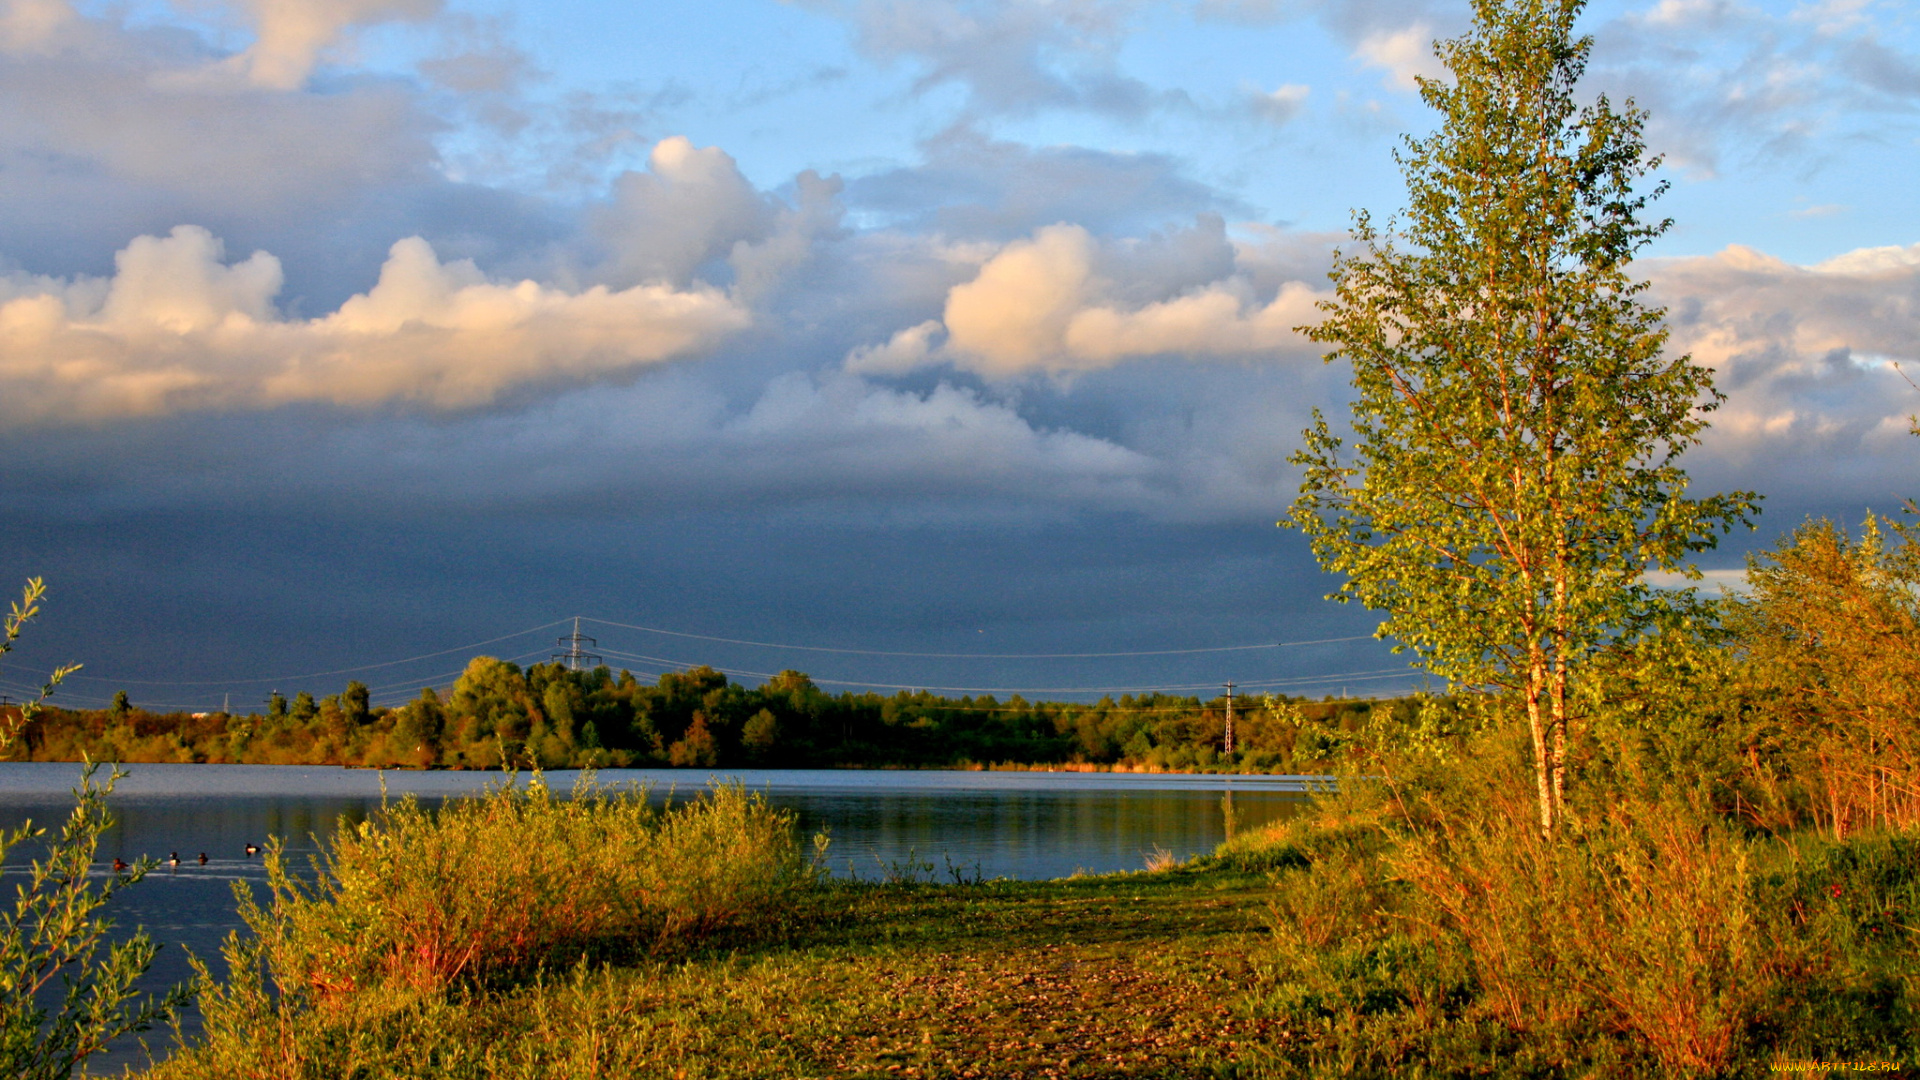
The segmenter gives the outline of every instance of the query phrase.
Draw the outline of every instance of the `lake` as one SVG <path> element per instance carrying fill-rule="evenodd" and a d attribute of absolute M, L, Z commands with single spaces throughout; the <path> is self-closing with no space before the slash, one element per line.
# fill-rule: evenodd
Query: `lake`
<path fill-rule="evenodd" d="M 605 785 L 645 788 L 654 802 L 689 797 L 713 782 L 737 782 L 795 814 L 803 837 L 825 829 L 831 839 L 827 867 L 835 874 L 872 880 L 900 874 L 917 863 L 920 878 L 1041 878 L 1140 869 L 1157 848 L 1181 858 L 1210 851 L 1234 828 L 1257 827 L 1299 811 L 1316 778 L 1237 775 L 868 770 L 738 770 L 603 770 L 595 775 Z M 103 874 L 114 858 L 181 857 L 177 870 L 163 864 L 110 908 L 122 926 L 142 925 L 165 947 L 154 967 L 154 982 L 178 981 L 189 973 L 179 944 L 212 959 L 226 934 L 239 926 L 230 883 L 263 879 L 261 859 L 244 854 L 246 844 L 283 839 L 297 868 L 335 830 L 364 820 L 379 809 L 383 781 L 391 798 L 411 794 L 429 802 L 476 793 L 503 780 L 499 773 L 387 771 L 325 767 L 145 764 L 132 766 L 109 803 L 116 822 L 103 841 L 95 864 Z M 0 827 L 11 828 L 27 817 L 54 830 L 69 813 L 80 766 L 67 763 L 0 763 Z M 557 792 L 569 791 L 579 774 L 554 771 L 545 778 Z M 25 877 L 24 858 L 15 856 L 0 876 L 15 882 Z"/>

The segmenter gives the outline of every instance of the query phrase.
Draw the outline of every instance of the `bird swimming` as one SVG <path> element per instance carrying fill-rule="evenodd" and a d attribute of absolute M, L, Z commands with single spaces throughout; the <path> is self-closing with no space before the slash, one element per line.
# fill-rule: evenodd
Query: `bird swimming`
<path fill-rule="evenodd" d="M 170 868 L 178 868 L 180 861 L 177 851 L 171 853 L 168 862 Z"/>
<path fill-rule="evenodd" d="M 120 857 L 116 857 L 113 861 L 113 868 L 116 873 L 124 872 L 128 869 L 128 865 Z"/>
<path fill-rule="evenodd" d="M 255 844 L 250 842 L 245 845 L 245 851 L 248 856 L 254 855 L 260 852 L 261 848 Z"/>
<path fill-rule="evenodd" d="M 205 852 L 201 852 L 198 857 L 198 863 L 203 866 L 209 862 L 208 856 Z"/>

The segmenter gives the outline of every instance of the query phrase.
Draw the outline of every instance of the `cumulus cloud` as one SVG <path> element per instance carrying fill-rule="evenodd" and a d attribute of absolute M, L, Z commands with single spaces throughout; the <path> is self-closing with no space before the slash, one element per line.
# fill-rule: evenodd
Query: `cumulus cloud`
<path fill-rule="evenodd" d="M 897 332 L 883 344 L 859 347 L 848 355 L 845 366 L 851 372 L 888 375 L 903 374 L 934 361 L 939 338 L 943 337 L 945 328 L 939 320 L 929 320 Z"/>
<path fill-rule="evenodd" d="M 1039 427 L 1006 403 L 984 399 L 978 392 L 942 383 L 923 394 L 886 388 L 847 375 L 790 373 L 771 381 L 749 411 L 727 423 L 717 437 L 721 444 L 750 455 L 763 482 L 798 483 L 873 494 L 881 489 L 1064 496 L 1078 500 L 1136 502 L 1139 484 L 1162 470 L 1161 462 L 1111 441 L 1079 432 Z M 1070 492 L 1060 489 L 1063 482 L 1081 490 Z"/>
<path fill-rule="evenodd" d="M 111 281 L 18 277 L 0 282 L 0 408 L 10 419 L 72 419 L 151 414 L 194 408 L 253 407 L 308 401 L 361 405 L 400 400 L 447 409 L 485 404 L 518 385 L 584 380 L 698 353 L 748 324 L 747 312 L 712 287 L 646 283 L 618 290 L 599 285 L 572 293 L 527 280 L 512 283 L 491 281 L 470 260 L 444 262 L 417 236 L 394 243 L 376 285 L 319 319 L 283 319 L 273 305 L 283 277 L 278 259 L 262 251 L 229 265 L 221 241 L 199 226 L 180 226 L 165 237 L 139 237 L 119 253 Z"/>
<path fill-rule="evenodd" d="M 842 183 L 809 170 L 795 178 L 793 205 L 755 188 L 739 170 L 733 158 L 718 147 L 696 147 L 683 136 L 665 138 L 651 150 L 647 172 L 628 172 L 616 179 L 611 200 L 589 216 L 587 232 L 600 252 L 589 274 L 594 280 L 618 287 L 658 280 L 681 288 L 697 280 L 730 280 L 737 296 L 750 303 L 764 298 L 812 257 L 816 241 L 837 231 L 843 212 L 839 199 Z"/>
<path fill-rule="evenodd" d="M 589 218 L 588 232 L 607 248 L 607 261 L 596 271 L 599 279 L 618 285 L 657 279 L 684 286 L 706 266 L 728 254 L 735 244 L 766 234 L 772 224 L 777 207 L 741 174 L 733 158 L 718 147 L 696 148 L 689 139 L 673 136 L 658 143 L 651 152 L 646 172 L 628 172 L 615 180 L 611 202 Z"/>
<path fill-rule="evenodd" d="M 1195 228 L 1146 240 L 1100 241 L 1080 225 L 1054 224 L 999 249 L 981 265 L 977 275 L 947 292 L 942 320 L 902 329 L 884 344 L 857 349 L 847 358 L 848 369 L 873 373 L 901 371 L 922 364 L 944 361 L 994 378 L 1038 371 L 1060 373 L 1104 368 L 1129 359 L 1167 355 L 1202 356 L 1313 355 L 1314 351 L 1293 328 L 1316 320 L 1315 302 L 1322 296 L 1300 281 L 1285 281 L 1265 295 L 1238 263 L 1219 219 L 1203 219 Z"/>
<path fill-rule="evenodd" d="M 1735 462 L 1761 456 L 1793 458 L 1816 473 L 1841 467 L 1886 468 L 1912 460 L 1907 417 L 1920 410 L 1920 396 L 1894 366 L 1920 374 L 1920 245 L 1857 250 L 1813 266 L 1794 265 L 1746 247 L 1732 246 L 1712 256 L 1652 261 L 1655 295 L 1668 306 L 1673 348 L 1716 370 L 1717 385 L 1729 398 L 1715 416 L 1707 451 Z"/>

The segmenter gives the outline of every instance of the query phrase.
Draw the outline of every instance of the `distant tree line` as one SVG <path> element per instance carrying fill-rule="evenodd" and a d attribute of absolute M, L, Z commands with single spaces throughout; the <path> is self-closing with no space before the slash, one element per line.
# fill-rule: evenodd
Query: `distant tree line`
<path fill-rule="evenodd" d="M 604 667 L 576 671 L 556 662 L 526 666 L 478 656 L 445 695 L 430 688 L 400 707 L 375 707 L 365 684 L 351 681 L 342 693 L 316 699 L 308 692 L 270 698 L 264 714 L 155 712 L 133 706 L 123 691 L 103 710 L 45 709 L 13 752 L 15 759 L 208 762 L 470 769 L 513 767 L 941 767 L 1022 764 L 1169 771 L 1316 771 L 1335 765 L 1352 733 L 1375 724 L 1405 724 L 1419 712 L 1417 699 L 1314 701 L 1270 697 L 1235 700 L 1235 752 L 1224 751 L 1227 699 L 1130 694 L 1089 703 L 1029 701 L 1022 697 L 945 697 L 925 692 L 825 693 L 803 672 L 785 670 L 759 687 L 744 687 L 710 666 L 661 675 L 656 683 Z"/>

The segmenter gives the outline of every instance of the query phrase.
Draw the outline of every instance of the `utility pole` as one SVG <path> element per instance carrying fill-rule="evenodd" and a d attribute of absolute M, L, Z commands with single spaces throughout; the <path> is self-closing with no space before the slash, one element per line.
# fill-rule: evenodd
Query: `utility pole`
<path fill-rule="evenodd" d="M 1225 736 L 1224 748 L 1226 753 L 1230 756 L 1234 751 L 1235 740 L 1234 735 L 1234 697 L 1235 683 L 1230 680 L 1224 684 L 1227 690 Z"/>
<path fill-rule="evenodd" d="M 573 633 L 558 639 L 558 644 L 566 647 L 564 651 L 553 654 L 553 660 L 566 663 L 569 669 L 577 672 L 582 669 L 583 664 L 589 667 L 597 666 L 603 662 L 603 657 L 586 651 L 586 648 L 597 647 L 597 639 L 581 635 L 579 627 L 580 619 L 576 616 L 573 621 Z"/>

